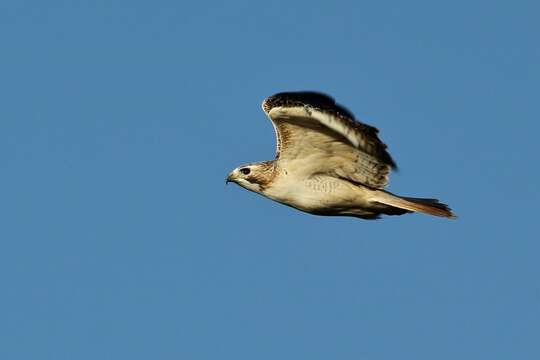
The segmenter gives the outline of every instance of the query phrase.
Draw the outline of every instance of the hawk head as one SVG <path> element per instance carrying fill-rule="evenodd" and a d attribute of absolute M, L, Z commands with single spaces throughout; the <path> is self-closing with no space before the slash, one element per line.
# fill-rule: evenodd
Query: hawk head
<path fill-rule="evenodd" d="M 275 168 L 273 160 L 266 162 L 252 163 L 239 166 L 229 173 L 226 179 L 226 183 L 233 182 L 246 189 L 258 193 L 263 192 L 269 185 L 272 182 L 275 175 Z"/>

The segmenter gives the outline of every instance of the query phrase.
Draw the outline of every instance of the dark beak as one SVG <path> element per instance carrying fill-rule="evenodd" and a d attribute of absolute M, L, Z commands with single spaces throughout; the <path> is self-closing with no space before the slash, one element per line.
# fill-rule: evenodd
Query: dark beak
<path fill-rule="evenodd" d="M 233 182 L 233 180 L 232 173 L 230 173 L 225 180 L 225 184 L 228 184 L 229 182 Z"/>

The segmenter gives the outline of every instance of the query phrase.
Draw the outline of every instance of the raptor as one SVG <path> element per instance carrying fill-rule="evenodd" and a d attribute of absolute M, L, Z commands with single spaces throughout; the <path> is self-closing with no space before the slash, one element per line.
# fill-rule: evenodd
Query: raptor
<path fill-rule="evenodd" d="M 435 199 L 398 196 L 384 190 L 389 180 L 389 174 L 396 166 L 385 145 L 379 138 L 377 129 L 355 119 L 352 113 L 325 94 L 314 92 L 282 92 L 266 98 L 261 106 L 272 122 L 277 138 L 276 156 L 274 160 L 240 165 L 227 175 L 226 182 L 233 182 L 244 188 L 286 205 L 311 214 L 331 216 L 350 216 L 365 219 L 377 219 L 382 215 L 399 215 L 414 212 L 449 218 L 455 217 L 449 207 Z"/>

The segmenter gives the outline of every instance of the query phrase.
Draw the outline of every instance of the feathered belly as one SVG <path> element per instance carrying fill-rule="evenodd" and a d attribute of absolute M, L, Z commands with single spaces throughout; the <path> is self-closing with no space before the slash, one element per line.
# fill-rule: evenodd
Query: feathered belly
<path fill-rule="evenodd" d="M 366 203 L 364 189 L 343 180 L 327 176 L 313 176 L 311 177 L 297 181 L 285 181 L 275 184 L 266 195 L 274 200 L 307 212 L 314 213 L 340 213 L 348 209 L 361 207 Z"/>

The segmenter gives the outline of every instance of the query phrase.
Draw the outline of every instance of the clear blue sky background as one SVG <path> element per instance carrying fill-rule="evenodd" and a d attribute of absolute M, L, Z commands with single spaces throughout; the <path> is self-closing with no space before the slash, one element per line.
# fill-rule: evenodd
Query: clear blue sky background
<path fill-rule="evenodd" d="M 536 1 L 326 1 L 39 1 L 3 0 L 0 6 L 0 287 L 0 359 L 270 359 L 540 359 L 540 238 L 537 234 L 540 173 L 538 167 L 540 57 L 538 7 Z M 414 214 L 371 222 L 356 219 L 315 217 L 292 210 L 224 182 L 225 175 L 240 163 L 274 158 L 273 128 L 259 107 L 263 98 L 278 91 L 306 89 L 328 92 L 366 122 L 378 127 L 402 171 L 393 175 L 389 190 L 403 195 L 437 197 L 449 203 L 460 217 L 456 222 Z"/>

